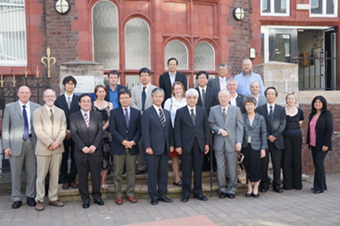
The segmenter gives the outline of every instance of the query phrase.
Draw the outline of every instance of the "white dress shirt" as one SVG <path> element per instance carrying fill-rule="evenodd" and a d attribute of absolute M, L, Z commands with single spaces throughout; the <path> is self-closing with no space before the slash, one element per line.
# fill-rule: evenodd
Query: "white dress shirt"
<path fill-rule="evenodd" d="M 171 97 L 166 100 L 164 104 L 164 109 L 170 111 L 171 118 L 172 124 L 173 128 L 174 127 L 174 123 L 176 114 L 176 111 L 180 108 L 185 107 L 183 106 L 187 105 L 186 98 L 181 98 L 183 99 L 179 102 L 175 97 Z"/>
<path fill-rule="evenodd" d="M 235 98 L 230 97 L 230 104 L 234 106 L 237 106 L 236 97 L 237 99 L 238 95 L 236 92 Z"/>
<path fill-rule="evenodd" d="M 90 110 L 86 112 L 84 112 L 81 108 L 80 110 L 83 116 L 83 117 L 85 121 L 85 117 L 84 114 L 86 113 L 88 117 L 89 123 L 90 121 Z"/>
<path fill-rule="evenodd" d="M 220 90 L 226 90 L 227 89 L 226 85 L 227 83 L 226 78 L 227 77 L 223 78 L 219 76 L 220 88 Z"/>
<path fill-rule="evenodd" d="M 171 71 L 168 72 L 171 84 L 171 88 L 173 85 L 173 84 L 175 81 L 177 71 L 176 70 L 173 76 L 170 72 Z"/>
<path fill-rule="evenodd" d="M 191 106 L 187 105 L 189 112 L 190 117 L 191 116 L 191 112 L 192 108 L 194 110 L 193 112 L 196 117 L 196 106 L 193 108 L 189 107 Z"/>
<path fill-rule="evenodd" d="M 126 108 L 123 107 L 122 105 L 123 114 L 125 117 L 125 109 L 126 109 L 127 109 L 129 120 L 130 122 L 130 113 L 131 109 L 130 111 L 130 106 Z"/>
<path fill-rule="evenodd" d="M 272 106 L 272 110 L 274 114 L 275 104 L 275 102 L 273 105 L 269 105 L 267 102 L 267 105 L 268 115 L 270 115 L 270 106 Z"/>

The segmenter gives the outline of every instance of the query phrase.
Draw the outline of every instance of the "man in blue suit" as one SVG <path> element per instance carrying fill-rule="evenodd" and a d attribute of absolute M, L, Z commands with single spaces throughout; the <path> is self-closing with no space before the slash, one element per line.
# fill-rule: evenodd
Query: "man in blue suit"
<path fill-rule="evenodd" d="M 166 202 L 172 202 L 172 200 L 166 197 L 168 176 L 168 159 L 169 151 L 174 152 L 173 141 L 173 132 L 170 115 L 170 112 L 162 108 L 161 106 L 164 99 L 164 90 L 156 87 L 151 94 L 151 98 L 153 102 L 153 106 L 145 110 L 142 117 L 142 137 L 144 145 L 144 152 L 148 170 L 148 192 L 151 199 L 151 205 L 157 205 L 159 200 Z M 158 191 L 156 188 L 156 180 L 158 183 Z"/>
<path fill-rule="evenodd" d="M 177 110 L 174 129 L 175 143 L 176 150 L 180 155 L 182 152 L 182 197 L 181 202 L 188 202 L 191 190 L 192 167 L 194 170 L 194 198 L 204 201 L 208 199 L 203 195 L 202 188 L 202 167 L 205 153 L 206 155 L 209 151 L 210 137 L 210 128 L 207 114 L 205 108 L 196 105 L 198 98 L 198 91 L 194 89 L 190 89 L 186 91 L 185 95 L 187 102 L 187 106 L 184 107 Z"/>
<path fill-rule="evenodd" d="M 121 107 L 111 110 L 110 117 L 110 131 L 113 138 L 110 147 L 110 153 L 113 154 L 114 172 L 114 181 L 116 200 L 116 204 L 120 206 L 123 202 L 122 197 L 122 174 L 125 162 L 127 173 L 127 188 L 126 192 L 128 199 L 132 204 L 138 202 L 134 196 L 136 159 L 139 152 L 138 143 L 141 136 L 141 112 L 134 108 L 130 107 L 131 97 L 131 92 L 127 89 L 120 89 L 118 96 Z"/>

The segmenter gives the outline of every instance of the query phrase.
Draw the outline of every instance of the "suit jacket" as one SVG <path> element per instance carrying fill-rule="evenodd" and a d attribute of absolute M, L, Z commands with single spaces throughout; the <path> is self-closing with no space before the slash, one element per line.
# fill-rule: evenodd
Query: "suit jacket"
<path fill-rule="evenodd" d="M 52 125 L 49 113 L 46 106 L 42 106 L 33 112 L 33 123 L 35 132 L 37 136 L 37 140 L 35 154 L 41 156 L 48 156 L 53 153 L 60 153 L 64 152 L 63 141 L 66 135 L 66 119 L 64 111 L 58 107 L 54 107 L 54 120 Z M 54 150 L 49 150 L 48 148 L 53 141 L 57 142 L 60 146 Z"/>
<path fill-rule="evenodd" d="M 257 107 L 263 105 L 267 103 L 267 100 L 265 96 L 261 95 L 259 95 L 258 104 L 257 102 Z"/>
<path fill-rule="evenodd" d="M 105 99 L 105 101 L 111 102 L 110 97 L 110 85 L 107 85 L 106 89 L 107 87 L 107 90 L 106 95 L 104 99 Z M 116 86 L 117 92 L 117 97 L 118 95 L 120 90 L 124 88 L 128 88 L 125 86 L 117 84 L 117 88 Z M 119 108 L 120 106 L 121 108 L 121 105 L 118 99 Z"/>
<path fill-rule="evenodd" d="M 165 149 L 169 155 L 170 146 L 173 146 L 173 130 L 169 111 L 162 109 L 163 110 L 166 121 L 165 127 L 163 129 L 158 113 L 152 105 L 151 107 L 147 109 L 143 112 L 141 125 L 142 127 L 142 137 L 144 145 L 144 152 L 146 154 L 145 149 L 151 147 L 153 151 L 153 155 L 161 155 Z"/>
<path fill-rule="evenodd" d="M 87 157 L 88 155 L 97 156 L 101 156 L 102 144 L 102 136 L 103 132 L 102 117 L 100 112 L 94 111 L 89 111 L 90 115 L 89 127 L 87 127 L 83 116 L 80 110 L 70 115 L 70 127 L 72 138 L 75 144 L 75 153 L 74 151 L 75 158 Z M 92 154 L 86 154 L 81 150 L 85 147 L 89 147 L 92 145 L 98 149 Z"/>
<path fill-rule="evenodd" d="M 2 122 L 3 122 L 2 129 L 2 146 L 3 150 L 11 147 L 11 156 L 18 156 L 21 154 L 23 137 L 24 129 L 24 120 L 20 104 L 18 99 L 18 101 L 12 103 L 6 104 Z M 30 101 L 30 112 L 31 118 L 30 120 L 32 140 L 33 145 L 37 144 L 36 143 L 36 134 L 34 133 L 33 120 L 33 112 L 41 106 Z"/>
<path fill-rule="evenodd" d="M 131 93 L 131 99 L 130 106 L 139 110 L 142 111 L 142 93 L 143 87 L 144 86 L 140 85 L 132 88 Z M 158 87 L 151 84 L 149 84 L 149 86 L 147 90 L 145 103 L 144 110 L 152 106 L 153 104 L 151 97 L 152 90 L 153 90 Z"/>
<path fill-rule="evenodd" d="M 137 144 L 128 150 L 131 155 L 137 155 L 139 152 L 138 143 L 141 136 L 141 112 L 138 110 L 131 107 L 130 106 L 129 128 L 127 128 L 125 117 L 122 107 L 111 110 L 110 117 L 110 121 L 109 119 L 110 124 L 109 128 L 113 139 L 112 139 L 110 147 L 110 153 L 116 155 L 121 155 L 125 153 L 125 148 L 122 144 L 123 140 L 133 141 Z"/>
<path fill-rule="evenodd" d="M 285 128 L 286 124 L 286 117 L 285 110 L 282 106 L 275 104 L 273 116 L 272 134 L 270 134 L 269 130 L 270 126 L 269 119 L 269 113 L 267 108 L 267 104 L 266 104 L 259 106 L 256 108 L 256 112 L 263 116 L 265 120 L 267 129 L 267 136 L 272 135 L 277 139 L 274 141 L 274 145 L 279 149 L 284 149 L 284 141 L 283 136 L 282 134 Z"/>
<path fill-rule="evenodd" d="M 205 148 L 205 145 L 210 145 L 210 129 L 208 119 L 205 108 L 196 105 L 196 109 L 195 126 L 189 113 L 188 107 L 187 105 L 177 110 L 175 121 L 174 131 L 175 141 L 175 147 L 182 147 L 182 153 L 190 153 L 192 149 L 194 142 L 194 138 L 196 138 L 201 152 L 204 152 Z"/>
<path fill-rule="evenodd" d="M 318 119 L 315 127 L 316 135 L 316 148 L 318 151 L 322 151 L 322 146 L 327 146 L 329 151 L 332 150 L 332 143 L 333 123 L 333 117 L 330 111 L 322 111 Z M 306 143 L 310 146 L 310 122 L 313 116 L 310 113 L 309 119 L 307 137 Z"/>
<path fill-rule="evenodd" d="M 205 103 L 204 108 L 206 109 L 207 115 L 208 117 L 211 107 L 219 104 L 218 97 L 218 92 L 214 87 L 210 86 L 206 86 L 205 91 L 206 95 L 205 96 Z M 197 105 L 203 107 L 201 94 L 200 91 L 199 87 L 194 88 L 198 91 L 199 95 Z"/>
<path fill-rule="evenodd" d="M 221 151 L 224 145 L 228 152 L 236 152 L 236 144 L 238 143 L 242 144 L 243 138 L 243 118 L 239 108 L 235 106 L 229 105 L 226 114 L 226 120 L 224 121 L 222 113 L 222 105 L 218 105 L 213 107 L 212 106 L 209 117 L 209 121 L 211 129 L 215 132 L 214 137 L 213 149 L 217 151 Z M 220 129 L 226 130 L 229 135 L 224 137 L 219 133 Z"/>
<path fill-rule="evenodd" d="M 245 111 L 245 106 L 243 100 L 245 96 L 241 94 L 238 93 L 238 95 L 236 99 L 236 103 L 237 107 L 239 107 L 241 111 L 242 114 L 245 113 L 246 109 Z"/>
<path fill-rule="evenodd" d="M 219 76 L 213 79 L 210 79 L 208 83 L 208 86 L 212 86 L 213 87 L 219 92 L 221 90 L 220 85 L 220 80 Z M 226 81 L 228 81 L 228 78 L 226 78 Z"/>
<path fill-rule="evenodd" d="M 244 127 L 244 131 L 243 142 L 242 147 L 244 148 L 248 146 L 248 139 L 250 135 L 251 137 L 251 146 L 253 150 L 258 151 L 261 149 L 268 149 L 267 136 L 267 131 L 265 121 L 265 119 L 259 114 L 257 112 L 251 126 L 247 113 L 243 114 Z"/>
<path fill-rule="evenodd" d="M 165 93 L 164 100 L 164 101 L 171 97 L 172 88 L 171 83 L 168 72 L 164 73 L 165 74 L 160 75 L 159 80 L 159 87 L 163 89 Z M 179 81 L 179 82 L 183 83 L 185 90 L 187 90 L 187 80 L 185 74 L 184 74 L 180 72 L 176 71 L 176 74 L 175 81 Z"/>
<path fill-rule="evenodd" d="M 71 102 L 71 106 L 69 110 L 68 107 L 66 100 L 65 95 L 64 93 L 63 95 L 62 95 L 58 97 L 57 98 L 55 102 L 55 106 L 63 110 L 65 114 L 67 122 L 67 130 L 70 130 L 70 116 L 71 114 L 80 110 L 80 107 L 78 103 L 78 96 L 74 94 L 73 95 L 72 101 Z"/>

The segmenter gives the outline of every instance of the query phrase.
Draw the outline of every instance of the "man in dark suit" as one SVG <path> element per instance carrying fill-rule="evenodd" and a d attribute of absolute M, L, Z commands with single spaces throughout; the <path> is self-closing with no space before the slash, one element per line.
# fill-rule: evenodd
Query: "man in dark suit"
<path fill-rule="evenodd" d="M 126 164 L 127 176 L 127 187 L 126 194 L 130 203 L 136 203 L 137 201 L 134 196 L 136 159 L 139 152 L 138 142 L 141 136 L 141 112 L 138 110 L 129 106 L 131 101 L 131 92 L 127 89 L 121 89 L 119 93 L 119 100 L 122 107 L 111 110 L 110 117 L 110 131 L 113 139 L 110 146 L 110 153 L 113 154 L 114 172 L 114 181 L 116 200 L 116 204 L 120 206 L 123 202 L 122 197 L 122 175 L 124 164 Z"/>
<path fill-rule="evenodd" d="M 187 80 L 185 74 L 176 71 L 178 67 L 178 62 L 176 58 L 170 58 L 167 63 L 167 64 L 169 71 L 159 76 L 159 87 L 163 89 L 165 93 L 164 97 L 164 101 L 166 100 L 171 97 L 172 87 L 174 82 L 177 81 L 181 82 L 184 86 L 185 90 L 187 89 Z M 164 105 L 164 102 L 163 101 L 162 106 Z"/>
<path fill-rule="evenodd" d="M 90 200 L 88 184 L 88 174 L 91 173 L 92 183 L 92 196 L 96 204 L 100 205 L 104 205 L 101 195 L 100 189 L 101 183 L 101 163 L 102 141 L 103 127 L 101 114 L 97 111 L 91 111 L 92 103 L 92 97 L 88 94 L 83 94 L 79 96 L 78 101 L 81 110 L 70 115 L 70 127 L 73 140 L 75 144 L 75 157 L 79 181 L 79 190 L 83 203 L 82 207 L 87 209 L 90 205 Z"/>
<path fill-rule="evenodd" d="M 177 110 L 174 129 L 175 143 L 175 147 L 177 152 L 182 155 L 182 202 L 186 202 L 189 200 L 191 189 L 192 169 L 194 169 L 194 198 L 204 201 L 208 199 L 203 195 L 202 186 L 202 167 L 205 153 L 206 155 L 209 151 L 210 137 L 210 128 L 206 111 L 203 107 L 197 105 L 198 95 L 198 91 L 194 89 L 188 89 L 185 94 L 187 102 L 187 106 L 184 107 Z"/>
<path fill-rule="evenodd" d="M 219 92 L 221 90 L 225 90 L 228 79 L 226 76 L 228 72 L 228 69 L 227 64 L 223 63 L 220 63 L 218 66 L 218 77 L 209 80 L 208 85 L 213 87 Z"/>
<path fill-rule="evenodd" d="M 265 91 L 265 95 L 267 99 L 267 104 L 260 106 L 256 107 L 256 112 L 262 115 L 265 119 L 267 128 L 269 152 L 270 152 L 273 166 L 273 176 L 274 174 L 273 183 L 273 190 L 281 194 L 283 191 L 280 186 L 280 171 L 281 167 L 282 151 L 284 148 L 284 141 L 282 133 L 284 131 L 286 124 L 286 120 L 285 109 L 281 106 L 274 103 L 278 95 L 278 93 L 275 87 L 268 87 Z M 260 185 L 261 187 L 260 192 L 267 192 L 270 183 L 268 179 L 268 166 L 269 160 L 268 151 L 267 149 L 265 157 L 261 159 L 261 180 Z"/>
<path fill-rule="evenodd" d="M 105 100 L 112 103 L 114 108 L 120 107 L 118 96 L 119 91 L 123 88 L 128 88 L 126 87 L 118 84 L 120 75 L 119 74 L 116 70 L 113 70 L 108 73 L 108 78 L 109 84 L 107 87 L 107 91 L 106 95 Z"/>
<path fill-rule="evenodd" d="M 244 95 L 240 94 L 236 92 L 238 88 L 238 83 L 236 79 L 232 78 L 228 80 L 227 85 L 227 89 L 230 93 L 230 104 L 234 106 L 236 106 L 240 108 L 242 114 L 245 113 L 245 107 L 243 101 Z"/>
<path fill-rule="evenodd" d="M 76 79 L 72 76 L 68 76 L 63 79 L 63 85 L 65 92 L 63 95 L 59 96 L 55 102 L 55 106 L 61 108 L 64 112 L 66 117 L 67 123 L 66 137 L 63 143 L 64 147 L 64 151 L 62 155 L 62 161 L 60 167 L 60 180 L 63 189 L 67 189 L 71 186 L 73 188 L 79 188 L 75 181 L 77 174 L 77 170 L 75 161 L 74 156 L 74 143 L 71 135 L 70 126 L 70 114 L 75 113 L 73 112 L 78 112 L 80 108 L 78 102 L 78 97 L 73 92 L 77 84 Z M 69 154 L 71 159 L 70 170 L 68 170 L 68 164 Z"/>
<path fill-rule="evenodd" d="M 144 145 L 144 152 L 148 170 L 148 192 L 151 199 L 151 205 L 157 205 L 159 200 L 166 202 L 172 202 L 172 200 L 166 197 L 168 177 L 168 153 L 174 151 L 173 142 L 173 130 L 170 116 L 170 112 L 162 108 L 161 105 L 164 99 L 164 90 L 157 88 L 152 91 L 151 97 L 154 105 L 145 110 L 142 117 L 142 137 Z M 156 188 L 156 180 L 158 183 L 158 191 Z"/>

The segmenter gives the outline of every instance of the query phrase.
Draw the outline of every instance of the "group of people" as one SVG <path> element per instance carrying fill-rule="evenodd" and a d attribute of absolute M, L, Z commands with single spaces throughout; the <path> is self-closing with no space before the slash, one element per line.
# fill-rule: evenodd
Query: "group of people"
<path fill-rule="evenodd" d="M 113 170 L 116 204 L 123 205 L 122 176 L 126 171 L 127 179 L 126 197 L 129 202 L 137 203 L 134 192 L 136 174 L 148 173 L 148 191 L 152 205 L 157 205 L 158 201 L 173 202 L 167 197 L 168 171 L 168 159 L 172 156 L 172 165 L 175 177 L 174 185 L 182 187 L 182 202 L 188 202 L 191 193 L 193 172 L 193 198 L 206 201 L 207 197 L 202 194 L 202 172 L 212 165 L 217 174 L 220 198 L 234 198 L 237 188 L 237 167 L 239 154 L 243 152 L 248 186 L 246 197 L 260 197 L 259 192 L 265 192 L 269 189 L 270 179 L 268 175 L 269 153 L 273 167 L 273 191 L 282 193 L 280 172 L 283 168 L 283 189 L 302 189 L 302 178 L 301 155 L 302 139 L 300 127 L 304 119 L 303 111 L 296 107 L 297 97 L 293 92 L 286 96 L 286 108 L 274 103 L 279 93 L 274 86 L 264 89 L 261 77 L 253 72 L 251 60 L 246 58 L 242 63 L 243 72 L 230 79 L 226 77 L 228 70 L 227 65 L 223 63 L 218 65 L 218 77 L 209 80 L 208 72 L 201 71 L 196 74 L 198 88 L 187 89 L 186 76 L 177 71 L 178 61 L 174 57 L 167 61 L 169 72 L 162 74 L 159 79 L 159 87 L 150 84 L 151 74 L 150 69 L 142 68 L 139 72 L 140 84 L 130 90 L 119 84 L 119 73 L 113 70 L 108 73 L 109 85 L 96 85 L 94 92 L 96 101 L 88 93 L 77 96 L 73 93 L 77 83 L 73 76 L 68 76 L 63 79 L 64 94 L 58 97 L 52 89 L 45 90 L 43 96 L 45 103 L 44 107 L 29 101 L 31 94 L 29 87 L 23 86 L 18 89 L 18 101 L 6 105 L 3 118 L 2 139 L 3 151 L 10 161 L 12 177 L 12 208 L 19 208 L 22 204 L 21 175 L 24 164 L 27 176 L 26 194 L 28 206 L 34 206 L 39 211 L 44 210 L 45 183 L 47 177 L 49 181 L 48 197 L 49 205 L 60 207 L 65 205 L 58 200 L 58 182 L 62 183 L 62 189 L 78 188 L 83 202 L 82 207 L 88 209 L 91 201 L 88 182 L 89 172 L 92 179 L 92 197 L 97 205 L 104 205 L 101 195 L 101 189 L 107 189 L 106 178 L 109 170 Z M 327 101 L 321 96 L 317 96 L 313 99 L 308 123 L 307 144 L 312 153 L 315 170 L 313 193 L 318 194 L 327 189 L 325 177 L 324 160 L 326 155 L 332 148 L 333 116 L 327 109 Z M 214 154 L 211 160 L 207 154 L 210 150 Z M 180 163 L 182 170 L 182 179 L 180 173 Z M 76 182 L 77 173 L 79 186 Z"/>

